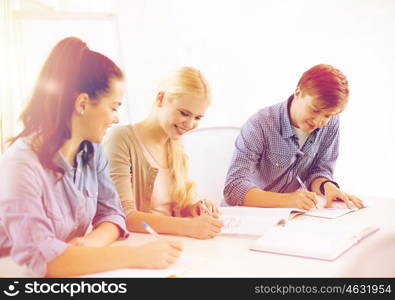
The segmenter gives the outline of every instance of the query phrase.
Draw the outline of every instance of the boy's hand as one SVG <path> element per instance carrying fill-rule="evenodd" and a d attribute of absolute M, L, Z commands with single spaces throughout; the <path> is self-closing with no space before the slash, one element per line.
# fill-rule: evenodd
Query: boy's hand
<path fill-rule="evenodd" d="M 332 184 L 326 184 L 325 187 L 325 197 L 327 202 L 326 203 L 325 207 L 327 208 L 331 206 L 333 201 L 337 199 L 342 201 L 346 204 L 347 208 L 351 208 L 352 204 L 356 207 L 360 208 L 364 207 L 362 200 L 361 200 L 357 197 L 353 195 L 348 194 L 342 191 Z"/>
<path fill-rule="evenodd" d="M 307 210 L 311 209 L 316 207 L 317 203 L 316 194 L 307 190 L 302 189 L 300 190 L 299 190 L 289 194 L 290 203 L 289 207 L 293 207 L 302 209 Z"/>

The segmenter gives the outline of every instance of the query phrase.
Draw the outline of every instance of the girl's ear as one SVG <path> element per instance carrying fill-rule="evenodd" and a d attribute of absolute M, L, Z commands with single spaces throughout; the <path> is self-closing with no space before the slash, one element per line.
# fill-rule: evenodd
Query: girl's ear
<path fill-rule="evenodd" d="M 162 107 L 164 104 L 165 93 L 162 91 L 158 92 L 158 93 L 156 97 L 156 104 L 158 107 Z"/>
<path fill-rule="evenodd" d="M 78 95 L 75 102 L 74 108 L 77 113 L 77 114 L 82 115 L 84 114 L 88 103 L 90 101 L 89 96 L 89 95 L 85 93 L 82 93 Z"/>

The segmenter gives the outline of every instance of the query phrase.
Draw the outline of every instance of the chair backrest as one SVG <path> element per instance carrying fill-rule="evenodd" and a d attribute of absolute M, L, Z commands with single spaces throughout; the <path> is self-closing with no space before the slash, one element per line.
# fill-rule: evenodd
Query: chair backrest
<path fill-rule="evenodd" d="M 212 201 L 218 205 L 223 204 L 223 192 L 226 176 L 234 150 L 234 143 L 240 131 L 239 127 L 209 127 L 197 129 L 186 134 L 183 138 L 184 149 L 189 158 L 189 173 L 190 177 L 195 183 L 199 199 L 206 199 Z"/>

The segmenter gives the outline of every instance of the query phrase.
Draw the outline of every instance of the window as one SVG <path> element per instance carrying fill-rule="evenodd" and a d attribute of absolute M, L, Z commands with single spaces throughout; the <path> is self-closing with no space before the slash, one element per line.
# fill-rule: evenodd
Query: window
<path fill-rule="evenodd" d="M 117 19 L 113 14 L 106 12 L 66 12 L 47 8 L 43 9 L 25 10 L 16 9 L 9 3 L 9 15 L 6 32 L 4 36 L 5 42 L 3 61 L 6 67 L 1 76 L 6 88 L 1 95 L 0 130 L 0 150 L 4 152 L 6 139 L 21 131 L 21 125 L 17 120 L 30 94 L 41 67 L 53 46 L 62 39 L 69 36 L 75 36 L 85 41 L 92 50 L 100 52 L 106 55 L 116 62 L 122 68 L 122 59 Z M 120 109 L 120 119 L 124 122 L 128 122 L 128 109 L 126 101 Z"/>

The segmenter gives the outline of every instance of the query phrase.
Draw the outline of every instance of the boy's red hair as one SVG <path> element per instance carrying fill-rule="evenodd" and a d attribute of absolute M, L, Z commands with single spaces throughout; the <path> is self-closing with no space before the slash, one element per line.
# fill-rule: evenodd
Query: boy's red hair
<path fill-rule="evenodd" d="M 318 98 L 319 102 L 323 109 L 329 109 L 338 107 L 343 109 L 347 103 L 349 92 L 347 79 L 341 71 L 329 65 L 323 64 L 319 64 L 304 72 L 298 83 L 298 87 L 301 91 L 302 95 L 306 93 L 310 95 Z"/>

